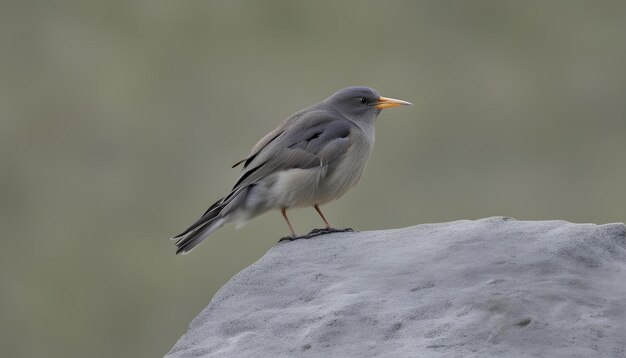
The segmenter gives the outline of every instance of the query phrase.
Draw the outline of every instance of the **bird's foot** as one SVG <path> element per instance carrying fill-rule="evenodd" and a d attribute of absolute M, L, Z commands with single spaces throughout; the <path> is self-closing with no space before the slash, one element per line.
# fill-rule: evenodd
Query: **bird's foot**
<path fill-rule="evenodd" d="M 298 239 L 302 237 L 291 235 L 290 236 L 286 236 L 279 239 L 278 242 L 279 243 L 286 241 L 293 241 Z"/>
<path fill-rule="evenodd" d="M 286 241 L 290 242 L 293 241 L 303 239 L 308 239 L 313 237 L 315 237 L 308 234 L 306 235 L 298 236 L 294 235 L 282 237 L 278 242 L 279 243 Z M 316 234 L 315 236 L 317 236 Z"/>
<path fill-rule="evenodd" d="M 345 232 L 356 232 L 351 228 L 340 229 L 329 227 L 331 228 L 327 228 L 315 229 L 310 232 L 307 235 L 309 238 L 318 236 L 332 233 Z"/>
<path fill-rule="evenodd" d="M 345 232 L 356 232 L 351 228 L 340 229 L 334 228 L 323 228 L 321 229 L 315 229 L 305 235 L 300 236 L 292 235 L 283 237 L 277 242 L 280 243 L 286 241 L 293 241 L 303 239 L 308 239 L 323 235 L 332 233 Z"/>

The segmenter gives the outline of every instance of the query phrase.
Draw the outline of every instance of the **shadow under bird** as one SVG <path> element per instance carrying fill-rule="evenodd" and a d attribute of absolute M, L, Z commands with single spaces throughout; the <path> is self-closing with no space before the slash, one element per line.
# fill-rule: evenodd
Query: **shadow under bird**
<path fill-rule="evenodd" d="M 272 209 L 280 210 L 291 232 L 291 236 L 283 239 L 308 238 L 326 233 L 353 230 L 333 228 L 320 210 L 320 206 L 340 197 L 358 182 L 364 170 L 375 141 L 375 120 L 382 109 L 412 104 L 405 101 L 380 96 L 376 90 L 366 87 L 349 87 L 340 90 L 323 101 L 293 114 L 258 142 L 247 157 L 236 163 L 233 167 L 243 164 L 240 175 L 230 193 L 210 206 L 205 213 L 188 228 L 171 239 L 176 240 L 177 254 L 189 252 L 215 231 L 226 224 L 233 223 L 240 225 L 257 216 Z M 314 207 L 324 221 L 326 228 L 313 230 L 307 235 L 298 238 L 287 216 L 287 209 L 299 207 Z"/>

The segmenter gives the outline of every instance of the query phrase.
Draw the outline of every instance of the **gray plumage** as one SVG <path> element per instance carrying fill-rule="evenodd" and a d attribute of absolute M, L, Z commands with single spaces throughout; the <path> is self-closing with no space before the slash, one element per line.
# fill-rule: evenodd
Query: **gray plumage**
<path fill-rule="evenodd" d="M 329 228 L 329 224 L 319 210 L 319 206 L 340 197 L 359 181 L 374 144 L 375 134 L 374 121 L 382 109 L 409 104 L 403 101 L 382 97 L 375 90 L 365 87 L 350 87 L 341 90 L 319 103 L 295 113 L 287 118 L 276 128 L 261 139 L 253 148 L 250 154 L 232 167 L 243 165 L 240 175 L 230 193 L 215 203 L 194 223 L 182 233 L 174 237 L 178 253 L 187 253 L 217 229 L 228 223 L 242 224 L 271 209 L 280 209 L 295 237 L 285 211 L 291 208 L 315 206 Z"/>

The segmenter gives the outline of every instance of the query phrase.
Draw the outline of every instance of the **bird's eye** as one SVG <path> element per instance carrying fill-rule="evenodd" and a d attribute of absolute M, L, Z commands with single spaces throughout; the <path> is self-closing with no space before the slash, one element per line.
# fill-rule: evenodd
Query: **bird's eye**
<path fill-rule="evenodd" d="M 365 98 L 364 97 L 360 98 L 360 103 L 363 104 L 367 104 L 368 102 L 369 101 Z"/>

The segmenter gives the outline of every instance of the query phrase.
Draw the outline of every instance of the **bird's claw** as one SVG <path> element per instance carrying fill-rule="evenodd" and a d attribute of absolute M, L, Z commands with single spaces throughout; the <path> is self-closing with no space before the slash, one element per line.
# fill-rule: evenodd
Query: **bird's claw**
<path fill-rule="evenodd" d="M 330 227 L 330 228 L 313 229 L 308 235 L 308 236 L 313 237 L 321 235 L 330 234 L 328 233 L 348 232 L 353 232 L 355 231 L 351 228 L 339 229 Z"/>
<path fill-rule="evenodd" d="M 300 237 L 294 236 L 286 236 L 279 239 L 278 242 L 279 243 L 286 241 L 293 241 L 299 238 Z"/>
<path fill-rule="evenodd" d="M 278 242 L 279 243 L 286 241 L 293 241 L 303 239 L 308 239 L 323 235 L 332 233 L 351 232 L 355 232 L 355 230 L 351 228 L 339 229 L 330 227 L 332 228 L 329 228 L 314 229 L 306 235 L 298 236 L 293 235 L 289 236 L 282 237 Z"/>
<path fill-rule="evenodd" d="M 286 236 L 279 239 L 278 243 L 280 243 L 286 241 L 290 242 L 293 241 L 303 239 L 308 239 L 313 237 L 315 237 L 308 234 L 306 235 L 298 236 L 294 235 Z"/>

